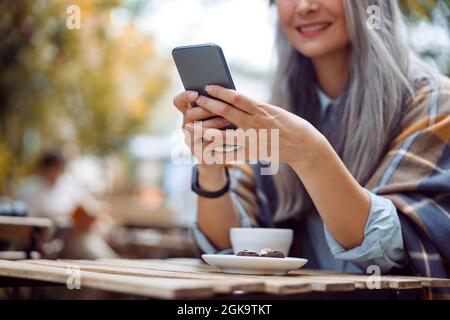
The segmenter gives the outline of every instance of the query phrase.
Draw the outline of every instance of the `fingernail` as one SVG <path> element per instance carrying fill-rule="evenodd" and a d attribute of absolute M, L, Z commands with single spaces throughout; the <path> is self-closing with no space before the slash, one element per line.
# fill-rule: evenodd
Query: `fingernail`
<path fill-rule="evenodd" d="M 209 92 L 208 93 L 212 90 L 212 86 L 211 85 L 207 85 L 206 87 L 205 85 L 205 91 Z"/>
<path fill-rule="evenodd" d="M 190 92 L 189 91 L 188 98 L 191 99 L 195 99 L 198 95 L 198 93 L 194 91 Z"/>
<path fill-rule="evenodd" d="M 193 131 L 194 129 L 194 125 L 191 123 L 189 123 L 185 125 L 185 128 L 190 131 Z"/>

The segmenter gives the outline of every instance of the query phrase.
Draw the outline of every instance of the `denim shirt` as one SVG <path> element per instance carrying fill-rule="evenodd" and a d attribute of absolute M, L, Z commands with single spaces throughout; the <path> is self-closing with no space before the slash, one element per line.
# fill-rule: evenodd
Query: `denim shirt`
<path fill-rule="evenodd" d="M 407 259 L 403 244 L 401 227 L 396 208 L 391 200 L 375 194 L 366 189 L 371 201 L 369 215 L 365 228 L 363 242 L 357 247 L 347 250 L 338 243 L 326 226 L 317 211 L 305 216 L 305 231 L 300 238 L 302 250 L 310 260 L 307 267 L 337 271 L 365 273 L 368 266 L 377 265 L 382 273 L 387 273 L 393 268 L 401 268 L 406 265 Z M 194 238 L 201 249 L 207 253 L 219 253 L 199 228 L 195 221 L 192 230 Z M 240 216 L 240 227 L 252 227 L 250 219 L 235 194 L 231 193 L 232 200 Z M 323 112 L 328 108 L 336 104 L 337 100 L 332 100 L 320 90 L 318 90 Z M 231 249 L 221 250 L 220 253 L 232 253 Z"/>

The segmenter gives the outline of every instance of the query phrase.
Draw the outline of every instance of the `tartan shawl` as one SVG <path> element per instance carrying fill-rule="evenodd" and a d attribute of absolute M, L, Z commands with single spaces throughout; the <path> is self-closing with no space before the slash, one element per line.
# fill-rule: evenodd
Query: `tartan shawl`
<path fill-rule="evenodd" d="M 396 207 L 401 223 L 404 246 L 409 262 L 406 273 L 418 276 L 448 278 L 450 274 L 449 264 L 450 260 L 450 80 L 442 76 L 434 77 L 430 74 L 423 73 L 412 82 L 415 96 L 404 103 L 401 115 L 399 133 L 393 140 L 384 156 L 365 187 L 372 192 L 390 199 Z M 239 170 L 239 175 L 232 174 L 234 182 L 232 190 L 238 197 L 240 204 L 248 214 L 253 224 L 262 227 L 274 227 L 273 216 L 277 208 L 277 193 L 272 176 L 260 175 L 262 164 L 253 165 L 231 165 L 230 170 Z M 450 289 L 437 289 L 423 291 L 427 298 L 450 298 Z"/>

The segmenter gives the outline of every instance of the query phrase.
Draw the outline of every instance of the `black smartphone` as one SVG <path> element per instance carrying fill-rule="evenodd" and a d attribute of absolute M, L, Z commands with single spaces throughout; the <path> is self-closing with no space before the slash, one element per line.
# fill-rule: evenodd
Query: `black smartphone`
<path fill-rule="evenodd" d="M 218 85 L 230 89 L 235 89 L 233 81 L 221 47 L 211 42 L 206 44 L 202 44 L 176 47 L 172 51 L 172 56 L 184 87 L 187 90 L 197 91 L 201 95 L 210 97 L 204 89 L 206 85 Z M 222 129 L 237 129 L 234 124 Z"/>

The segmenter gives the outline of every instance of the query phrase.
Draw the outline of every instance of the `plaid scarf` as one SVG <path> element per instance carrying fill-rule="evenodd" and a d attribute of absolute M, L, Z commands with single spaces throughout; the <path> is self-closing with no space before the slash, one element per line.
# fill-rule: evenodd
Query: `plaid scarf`
<path fill-rule="evenodd" d="M 439 82 L 433 76 L 424 76 L 416 80 L 414 103 L 407 103 L 403 113 L 401 131 L 391 145 L 390 149 L 387 153 L 366 187 L 374 193 L 391 199 L 397 209 L 401 223 L 404 246 L 409 258 L 411 268 L 414 274 L 422 276 L 447 278 L 450 274 L 449 264 L 450 260 L 450 177 L 450 81 L 446 78 L 442 77 Z M 440 289 L 434 289 L 428 291 L 428 298 L 450 298 L 450 290 Z"/>

